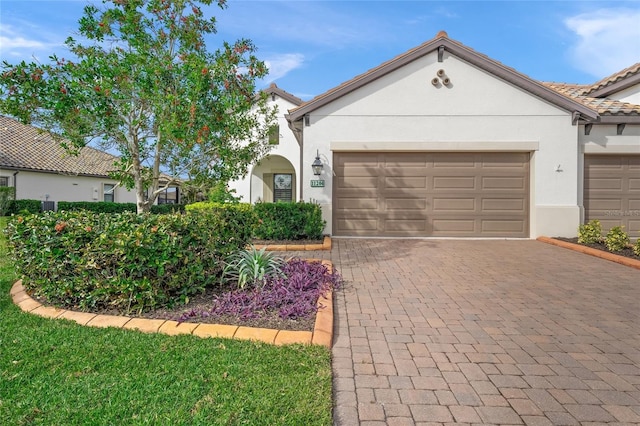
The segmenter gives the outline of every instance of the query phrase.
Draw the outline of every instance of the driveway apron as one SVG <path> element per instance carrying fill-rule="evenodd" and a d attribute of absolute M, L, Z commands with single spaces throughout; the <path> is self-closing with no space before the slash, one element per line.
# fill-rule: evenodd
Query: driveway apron
<path fill-rule="evenodd" d="M 572 251 L 530 240 L 391 240 L 333 239 L 332 261 L 345 280 L 345 287 L 336 293 L 333 355 L 334 423 L 338 425 L 503 424 L 560 425 L 617 423 L 640 424 L 640 271 Z"/>

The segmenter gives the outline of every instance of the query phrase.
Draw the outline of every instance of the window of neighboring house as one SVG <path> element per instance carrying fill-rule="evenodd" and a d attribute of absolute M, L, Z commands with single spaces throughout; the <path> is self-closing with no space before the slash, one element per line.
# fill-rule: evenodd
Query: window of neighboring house
<path fill-rule="evenodd" d="M 293 189 L 292 174 L 274 174 L 274 202 L 282 201 L 285 202 L 292 202 Z"/>
<path fill-rule="evenodd" d="M 280 134 L 279 129 L 279 125 L 275 124 L 277 125 L 270 126 L 268 136 L 270 145 L 278 145 L 279 143 Z"/>
<path fill-rule="evenodd" d="M 107 183 L 103 184 L 103 201 L 108 202 L 115 202 L 115 184 L 105 184 Z"/>
<path fill-rule="evenodd" d="M 165 189 L 165 190 L 158 194 L 158 204 L 178 204 L 179 200 L 179 189 L 176 187 L 169 187 Z"/>
<path fill-rule="evenodd" d="M 0 179 L 0 187 L 8 187 L 9 185 L 9 177 L 3 176 L 1 176 Z"/>

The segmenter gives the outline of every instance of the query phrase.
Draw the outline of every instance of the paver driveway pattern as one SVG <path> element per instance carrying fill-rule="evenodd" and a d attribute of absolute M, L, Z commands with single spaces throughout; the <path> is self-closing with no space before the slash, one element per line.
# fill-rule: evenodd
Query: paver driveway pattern
<path fill-rule="evenodd" d="M 335 404 L 334 417 L 336 425 L 408 425 L 449 423 L 558 425 L 618 423 L 640 425 L 640 271 L 536 241 L 406 240 L 334 239 L 331 258 L 346 281 L 344 289 L 337 293 L 333 360 Z"/>

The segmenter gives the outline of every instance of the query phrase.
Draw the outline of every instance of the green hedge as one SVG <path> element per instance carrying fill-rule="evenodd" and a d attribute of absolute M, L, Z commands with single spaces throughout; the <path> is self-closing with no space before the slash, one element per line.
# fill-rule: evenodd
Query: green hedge
<path fill-rule="evenodd" d="M 161 214 L 180 213 L 185 211 L 185 205 L 181 204 L 159 204 L 157 205 L 152 205 L 150 211 L 155 214 Z"/>
<path fill-rule="evenodd" d="M 220 209 L 213 211 L 201 211 L 196 214 L 140 215 L 132 213 L 95 213 L 87 211 L 61 212 L 46 212 L 40 215 L 18 215 L 10 219 L 6 230 L 12 258 L 26 288 L 60 306 L 86 310 L 98 307 L 116 307 L 131 312 L 183 302 L 191 295 L 201 291 L 208 285 L 217 282 L 222 266 L 222 259 L 247 245 L 251 237 L 249 222 L 242 212 L 229 209 Z"/>
<path fill-rule="evenodd" d="M 137 208 L 135 203 L 98 202 L 76 201 L 77 202 L 61 201 L 57 202 L 57 211 L 74 211 L 85 210 L 100 213 L 113 213 L 136 212 Z"/>
<path fill-rule="evenodd" d="M 259 239 L 289 240 L 320 239 L 323 235 L 324 230 L 326 223 L 322 218 L 322 211 L 318 204 L 305 202 L 289 203 L 277 202 L 279 203 L 259 203 L 254 206 L 254 210 L 259 219 L 259 223 L 255 231 L 255 237 Z"/>
<path fill-rule="evenodd" d="M 23 199 L 18 200 L 12 200 L 7 210 L 6 215 L 20 214 L 24 213 L 31 214 L 37 214 L 41 212 L 42 206 L 42 202 L 39 200 Z"/>
<path fill-rule="evenodd" d="M 4 216 L 7 215 L 15 197 L 15 187 L 0 187 L 0 216 Z"/>
<path fill-rule="evenodd" d="M 244 203 L 234 204 L 227 204 L 207 202 L 199 202 L 185 206 L 188 211 L 194 212 L 229 208 L 241 209 L 252 212 L 255 216 L 256 222 L 253 228 L 253 237 L 257 239 L 274 240 L 294 240 L 317 239 L 322 238 L 326 223 L 322 218 L 322 212 L 319 204 L 302 202 L 292 203 L 279 202 L 275 203 L 260 203 L 253 205 Z"/>

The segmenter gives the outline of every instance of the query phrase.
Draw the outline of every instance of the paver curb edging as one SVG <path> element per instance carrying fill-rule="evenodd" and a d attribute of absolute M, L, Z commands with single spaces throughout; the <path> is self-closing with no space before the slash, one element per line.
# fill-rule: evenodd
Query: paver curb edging
<path fill-rule="evenodd" d="M 153 319 L 98 314 L 72 311 L 44 305 L 29 296 L 22 284 L 22 280 L 18 280 L 13 285 L 10 292 L 13 302 L 23 311 L 44 317 L 56 319 L 61 318 L 71 320 L 81 325 L 99 327 L 113 327 L 127 329 L 135 329 L 142 332 L 151 333 L 160 333 L 169 335 L 190 334 L 201 337 L 217 337 L 258 341 L 277 345 L 294 344 L 309 344 L 320 345 L 331 348 L 333 337 L 333 292 L 329 291 L 325 297 L 320 297 L 317 303 L 319 308 L 317 312 L 313 331 L 297 331 L 256 328 L 231 325 L 196 323 L 180 323 L 171 320 Z M 320 261 L 331 270 L 333 264 L 329 261 Z M 319 261 L 316 259 L 306 259 L 310 261 Z"/>
<path fill-rule="evenodd" d="M 614 262 L 640 270 L 640 260 L 631 259 L 627 257 L 618 255 L 578 244 L 543 236 L 537 238 L 537 240 L 549 244 L 569 249 L 607 260 Z"/>
<path fill-rule="evenodd" d="M 331 250 L 332 246 L 331 237 L 329 236 L 324 236 L 322 244 L 299 244 L 277 245 L 257 245 L 253 246 L 258 250 L 265 248 L 267 252 L 268 251 L 308 251 L 327 250 Z"/>

